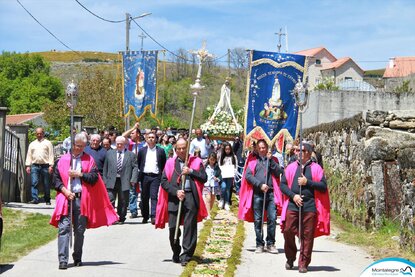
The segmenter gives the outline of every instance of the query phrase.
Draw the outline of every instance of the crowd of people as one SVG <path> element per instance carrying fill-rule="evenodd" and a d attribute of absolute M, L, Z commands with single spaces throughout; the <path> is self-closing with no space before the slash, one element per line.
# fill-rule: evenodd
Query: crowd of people
<path fill-rule="evenodd" d="M 151 223 L 157 228 L 164 228 L 168 222 L 170 245 L 173 253 L 172 261 L 185 266 L 193 256 L 197 242 L 197 222 L 210 218 L 210 211 L 216 203 L 221 210 L 229 211 L 232 205 L 238 206 L 238 218 L 253 222 L 256 236 L 256 253 L 278 254 L 275 238 L 277 222 L 277 215 L 281 214 L 280 223 L 284 237 L 284 249 L 287 260 L 285 267 L 292 270 L 297 251 L 295 236 L 300 236 L 299 272 L 305 273 L 310 262 L 314 237 L 329 233 L 329 206 L 327 186 L 322 165 L 321 155 L 315 150 L 313 142 L 302 142 L 286 143 L 284 155 L 275 154 L 265 140 L 256 141 L 248 151 L 243 151 L 243 137 L 239 136 L 231 141 L 212 140 L 198 128 L 194 132 L 195 138 L 189 142 L 187 132 L 173 134 L 170 129 L 163 131 L 157 128 L 143 132 L 138 122 L 133 127 L 121 134 L 114 130 L 89 135 L 85 132 L 78 133 L 65 140 L 64 149 L 66 153 L 56 163 L 53 159 L 53 149 L 50 142 L 46 139 L 42 128 L 36 128 L 37 139 L 30 144 L 26 161 L 27 171 L 32 177 L 32 204 L 39 204 L 38 187 L 40 177 L 44 182 L 44 201 L 50 206 L 50 175 L 53 175 L 52 184 L 57 191 L 55 211 L 50 223 L 59 228 L 58 251 L 59 269 L 66 269 L 68 264 L 70 224 L 74 226 L 74 236 L 75 240 L 73 256 L 75 266 L 82 266 L 82 248 L 85 229 L 124 223 L 129 210 L 131 220 L 138 218 L 140 210 L 143 224 Z M 180 245 L 181 230 L 178 225 L 183 225 L 183 239 Z M 231 202 L 234 192 L 238 201 Z M 268 233 L 264 239 L 264 224 Z"/>

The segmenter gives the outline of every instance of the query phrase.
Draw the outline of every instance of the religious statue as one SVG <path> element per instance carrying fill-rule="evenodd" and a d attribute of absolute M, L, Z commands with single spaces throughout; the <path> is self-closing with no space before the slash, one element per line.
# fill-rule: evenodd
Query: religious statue
<path fill-rule="evenodd" d="M 287 114 L 284 111 L 284 106 L 281 99 L 281 89 L 278 77 L 276 74 L 272 90 L 272 96 L 267 100 L 269 101 L 264 103 L 264 108 L 265 109 L 260 112 L 260 116 L 266 119 L 271 120 L 282 120 L 287 118 Z"/>

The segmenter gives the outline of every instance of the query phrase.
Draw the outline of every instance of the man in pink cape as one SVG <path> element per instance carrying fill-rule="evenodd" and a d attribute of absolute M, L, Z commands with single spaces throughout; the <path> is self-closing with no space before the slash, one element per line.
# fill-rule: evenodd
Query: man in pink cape
<path fill-rule="evenodd" d="M 59 228 L 58 241 L 58 249 L 59 269 L 67 269 L 69 257 L 69 248 L 70 228 L 69 207 L 72 207 L 72 219 L 74 231 L 74 253 L 73 251 L 74 266 L 82 266 L 82 249 L 84 238 L 84 233 L 86 228 L 97 228 L 101 226 L 107 226 L 111 225 L 119 219 L 109 200 L 105 187 L 98 170 L 92 157 L 84 152 L 87 141 L 86 135 L 82 134 L 76 134 L 71 154 L 66 154 L 61 157 L 55 168 L 53 179 L 54 185 L 57 192 L 55 209 L 49 224 Z M 72 205 L 67 205 L 70 200 Z"/>
<path fill-rule="evenodd" d="M 172 262 L 181 263 L 183 267 L 189 262 L 193 255 L 197 244 L 197 223 L 207 216 L 207 211 L 202 196 L 202 192 L 204 184 L 207 180 L 207 175 L 200 159 L 191 155 L 188 160 L 188 165 L 184 164 L 186 157 L 187 141 L 181 137 L 176 144 L 176 152 L 177 156 L 169 159 L 166 163 L 161 180 L 162 189 L 159 190 L 159 194 L 156 215 L 156 228 L 165 228 L 165 223 L 169 222 L 169 235 L 170 245 L 173 252 Z M 176 244 L 174 238 L 179 202 L 182 201 L 181 220 L 183 227 L 183 235 L 182 248 L 180 245 L 180 228 Z M 184 191 L 181 187 L 183 174 L 186 178 L 185 179 Z"/>
<path fill-rule="evenodd" d="M 264 252 L 266 242 L 266 252 L 273 254 L 277 254 L 278 250 L 275 246 L 276 216 L 277 213 L 276 206 L 281 207 L 282 200 L 279 185 L 279 176 L 283 172 L 278 163 L 277 159 L 272 157 L 267 144 L 265 140 L 262 139 L 257 142 L 257 155 L 252 155 L 247 158 L 246 168 L 244 170 L 240 192 L 240 196 L 238 218 L 250 222 L 254 222 L 254 227 L 256 235 L 256 248 L 255 253 L 260 253 Z M 264 242 L 262 226 L 262 213 L 266 213 L 267 227 L 267 236 Z M 263 210 L 265 206 L 265 212 Z"/>
<path fill-rule="evenodd" d="M 300 273 L 306 273 L 311 260 L 314 238 L 323 235 L 330 235 L 330 206 L 327 185 L 323 169 L 316 163 L 311 158 L 313 150 L 311 145 L 307 143 L 303 143 L 302 152 L 302 161 L 296 161 L 288 165 L 282 178 L 280 187 L 284 197 L 283 206 L 281 217 L 281 226 L 285 241 L 284 248 L 287 261 L 285 267 L 288 270 L 293 268 L 293 263 L 296 259 L 297 247 L 295 241 L 295 235 L 300 236 L 300 253 L 298 265 L 298 269 Z M 301 231 L 299 235 L 299 209 L 301 212 Z M 298 148 L 297 152 L 301 151 Z"/>

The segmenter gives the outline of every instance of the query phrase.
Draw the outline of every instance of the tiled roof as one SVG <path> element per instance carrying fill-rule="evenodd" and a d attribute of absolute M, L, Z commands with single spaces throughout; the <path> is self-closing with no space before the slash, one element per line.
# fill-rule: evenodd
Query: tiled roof
<path fill-rule="evenodd" d="M 365 71 L 359 67 L 350 57 L 344 57 L 334 61 L 336 62 L 329 63 L 325 65 L 324 66 L 322 70 L 333 69 L 337 69 L 344 65 L 345 64 L 349 62 L 351 62 L 356 65 L 357 68 L 363 72 Z"/>
<path fill-rule="evenodd" d="M 386 68 L 384 73 L 383 78 L 394 78 L 405 77 L 415 73 L 415 57 L 395 57 Z M 392 66 L 391 68 L 391 64 L 392 62 Z"/>
<path fill-rule="evenodd" d="M 307 56 L 314 56 L 325 49 L 324 47 L 316 47 L 318 48 L 313 48 L 299 51 L 294 53 L 295 54 L 297 54 Z"/>
<path fill-rule="evenodd" d="M 6 118 L 6 125 L 13 124 L 22 124 L 34 119 L 40 116 L 43 116 L 44 113 L 42 112 L 38 113 L 21 114 L 11 115 L 7 115 Z"/>

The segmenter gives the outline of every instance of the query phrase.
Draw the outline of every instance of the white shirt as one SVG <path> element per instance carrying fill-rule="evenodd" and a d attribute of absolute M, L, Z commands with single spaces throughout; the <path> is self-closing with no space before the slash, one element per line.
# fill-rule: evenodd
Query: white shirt
<path fill-rule="evenodd" d="M 158 174 L 159 172 L 157 159 L 157 155 L 156 146 L 155 146 L 152 148 L 148 147 L 143 171 L 145 173 L 149 173 Z"/>
<path fill-rule="evenodd" d="M 194 153 L 195 148 L 198 147 L 200 150 L 201 157 L 202 159 L 206 159 L 207 158 L 209 153 L 207 152 L 209 151 L 208 146 L 206 143 L 206 142 L 205 138 L 197 139 L 199 138 L 194 138 L 191 142 L 190 146 L 189 153 L 193 155 Z"/>
<path fill-rule="evenodd" d="M 82 188 L 81 179 L 78 177 L 74 178 L 72 178 L 71 185 L 71 191 L 75 193 L 78 193 L 82 191 Z M 84 154 L 82 152 L 81 154 L 74 158 L 72 160 L 74 170 L 81 172 L 82 170 L 81 156 Z"/>

